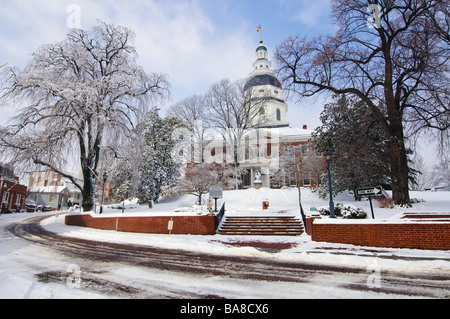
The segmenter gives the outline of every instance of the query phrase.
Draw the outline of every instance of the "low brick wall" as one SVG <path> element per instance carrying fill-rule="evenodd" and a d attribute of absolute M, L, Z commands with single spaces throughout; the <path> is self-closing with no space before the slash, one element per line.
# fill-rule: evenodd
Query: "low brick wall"
<path fill-rule="evenodd" d="M 313 221 L 316 219 L 321 219 L 321 217 L 319 213 L 314 213 L 307 216 L 306 217 L 306 222 L 305 220 L 306 226 L 306 233 L 311 236 L 312 235 Z"/>
<path fill-rule="evenodd" d="M 368 220 L 359 221 L 355 220 L 342 220 L 316 219 L 312 222 L 311 237 L 313 241 L 322 242 L 339 243 L 366 246 L 397 248 L 425 249 L 434 250 L 450 250 L 450 220 L 446 219 L 435 220 L 413 219 L 409 215 L 406 219 Z"/>
<path fill-rule="evenodd" d="M 96 216 L 94 217 L 88 214 L 65 215 L 65 225 L 86 227 L 104 230 L 114 230 L 122 232 L 142 233 L 165 234 L 169 234 L 168 225 L 170 220 L 173 220 L 173 228 L 171 234 L 211 235 L 215 234 L 215 227 L 214 214 L 194 216 L 132 216 L 128 217 L 106 216 Z"/>

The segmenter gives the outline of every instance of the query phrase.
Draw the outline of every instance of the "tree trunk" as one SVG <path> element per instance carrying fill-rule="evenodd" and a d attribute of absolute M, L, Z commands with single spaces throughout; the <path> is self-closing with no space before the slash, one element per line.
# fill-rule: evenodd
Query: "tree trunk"
<path fill-rule="evenodd" d="M 89 168 L 84 168 L 83 171 L 84 183 L 82 191 L 82 205 L 83 211 L 91 211 L 94 209 L 95 197 L 95 176 L 92 176 L 91 172 L 90 172 Z"/>
<path fill-rule="evenodd" d="M 395 205 L 411 207 L 409 192 L 409 185 L 408 162 L 404 139 L 403 126 L 400 115 L 394 117 L 390 116 L 390 125 L 388 152 L 390 160 L 391 174 L 391 184 L 393 191 L 393 200 Z"/>
<path fill-rule="evenodd" d="M 404 138 L 403 117 L 402 110 L 400 106 L 400 102 L 394 93 L 393 68 L 390 43 L 383 41 L 383 51 L 385 54 L 385 85 L 384 92 L 387 111 L 387 115 L 389 123 L 384 122 L 385 130 L 389 139 L 388 151 L 390 160 L 391 172 L 391 183 L 393 191 L 393 200 L 396 205 L 411 207 L 409 195 L 408 174 L 408 163 Z"/>
<path fill-rule="evenodd" d="M 391 137 L 391 141 L 389 143 L 389 153 L 391 168 L 391 181 L 393 192 L 393 200 L 396 205 L 411 207 L 409 192 L 408 168 L 407 157 L 405 146 L 403 140 L 399 141 L 396 140 L 396 137 Z"/>

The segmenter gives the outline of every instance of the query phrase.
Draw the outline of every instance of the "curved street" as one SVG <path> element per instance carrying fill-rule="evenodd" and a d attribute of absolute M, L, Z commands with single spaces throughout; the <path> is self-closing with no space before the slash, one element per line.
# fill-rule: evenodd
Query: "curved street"
<path fill-rule="evenodd" d="M 9 245 L 10 249 L 0 251 L 0 276 L 7 276 L 1 285 L 12 284 L 16 277 L 29 280 L 28 288 L 12 298 L 68 298 L 180 298 L 199 299 L 222 298 L 327 298 L 450 298 L 450 270 L 445 268 L 440 272 L 424 273 L 398 270 L 348 266 L 332 266 L 318 263 L 288 262 L 253 257 L 225 256 L 137 245 L 102 242 L 68 237 L 47 231 L 39 224 L 49 215 L 26 218 L 1 224 L 0 245 Z"/>

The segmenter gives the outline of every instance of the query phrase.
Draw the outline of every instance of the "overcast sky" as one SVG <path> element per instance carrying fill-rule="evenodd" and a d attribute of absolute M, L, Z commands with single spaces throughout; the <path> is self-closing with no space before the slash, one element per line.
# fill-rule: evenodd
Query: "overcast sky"
<path fill-rule="evenodd" d="M 255 59 L 255 49 L 258 45 L 259 37 L 257 26 L 261 25 L 263 39 L 271 54 L 286 37 L 295 35 L 310 36 L 333 32 L 334 28 L 330 19 L 330 11 L 329 0 L 245 0 L 84 0 L 0 0 L 0 65 L 6 63 L 10 66 L 24 67 L 31 58 L 31 54 L 42 44 L 53 43 L 64 40 L 71 24 L 78 23 L 82 29 L 91 29 L 99 19 L 105 22 L 128 27 L 136 32 L 135 46 L 139 56 L 139 64 L 148 72 L 159 72 L 167 74 L 171 85 L 172 100 L 160 106 L 163 110 L 169 105 L 194 94 L 204 94 L 213 83 L 225 78 L 235 80 L 247 77 L 252 70 L 252 64 Z M 318 117 L 321 110 L 321 104 L 307 101 L 299 104 L 290 101 L 288 115 L 292 126 L 297 127 L 307 123 L 311 129 L 320 124 Z M 4 124 L 6 117 L 12 112 L 8 110 L 1 113 L 0 123 Z M 76 18 L 79 9 L 79 22 Z"/>
<path fill-rule="evenodd" d="M 81 28 L 87 30 L 92 28 L 99 19 L 105 22 L 128 27 L 136 32 L 135 46 L 139 56 L 139 64 L 148 72 L 160 72 L 168 75 L 171 86 L 172 100 L 158 106 L 164 111 L 168 106 L 194 94 L 204 94 L 213 83 L 222 79 L 238 80 L 247 77 L 252 70 L 252 64 L 255 59 L 255 50 L 259 43 L 259 36 L 257 26 L 261 25 L 264 42 L 268 48 L 270 58 L 278 45 L 287 37 L 297 35 L 311 37 L 320 34 L 333 34 L 336 29 L 331 18 L 330 0 L 125 0 L 0 0 L 0 65 L 16 66 L 22 69 L 31 58 L 31 54 L 42 44 L 55 43 L 64 40 L 71 24 L 79 22 Z M 311 130 L 320 125 L 319 115 L 323 107 L 323 101 L 305 100 L 299 103 L 288 99 L 289 108 L 287 117 L 292 127 L 301 127 L 306 123 Z M 426 141 L 420 145 L 420 149 L 425 158 L 430 162 L 434 160 L 433 142 Z M 0 125 L 4 125 L 14 112 L 14 108 L 5 108 L 0 111 Z M 79 9 L 79 21 L 73 19 Z"/>

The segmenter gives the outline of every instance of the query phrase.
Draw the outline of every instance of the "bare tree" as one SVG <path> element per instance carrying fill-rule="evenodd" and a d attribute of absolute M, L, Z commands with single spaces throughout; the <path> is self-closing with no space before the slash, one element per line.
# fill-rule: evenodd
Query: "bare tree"
<path fill-rule="evenodd" d="M 305 181 L 305 180 L 309 180 L 311 186 L 319 187 L 320 177 L 324 174 L 325 168 L 325 163 L 323 157 L 317 155 L 315 149 L 315 145 L 313 141 L 309 141 L 308 143 L 302 144 L 295 144 L 282 142 L 280 148 L 280 162 L 279 169 L 272 173 L 274 177 L 281 181 L 283 185 L 286 185 L 286 180 L 288 186 L 295 186 L 298 188 L 299 198 L 299 203 L 301 206 L 301 188 Z"/>
<path fill-rule="evenodd" d="M 276 57 L 279 72 L 286 87 L 302 96 L 312 96 L 323 92 L 352 95 L 363 102 L 377 117 L 388 140 L 387 146 L 391 169 L 391 181 L 393 189 L 393 199 L 396 204 L 410 206 L 408 183 L 408 163 L 405 145 L 405 126 L 414 125 L 416 132 L 424 126 L 434 128 L 442 132 L 449 129 L 449 110 L 448 106 L 449 86 L 449 61 L 448 46 L 443 45 L 442 37 L 431 29 L 427 29 L 427 14 L 434 8 L 446 1 L 422 1 L 380 0 L 375 3 L 361 0 L 336 0 L 332 2 L 333 16 L 339 28 L 335 36 L 320 37 L 311 41 L 297 37 L 288 38 L 277 48 Z M 367 23 L 375 17 L 376 23 Z"/>
<path fill-rule="evenodd" d="M 188 97 L 177 103 L 169 107 L 167 115 L 178 119 L 187 127 L 194 128 L 197 121 L 206 121 L 206 107 L 204 97 L 199 95 L 194 95 L 189 97 Z"/>
<path fill-rule="evenodd" d="M 208 113 L 208 118 L 211 125 L 217 129 L 222 135 L 227 153 L 227 163 L 233 162 L 235 169 L 236 188 L 238 187 L 239 181 L 239 177 L 242 173 L 240 169 L 240 159 L 243 155 L 243 149 L 242 144 L 244 135 L 250 130 L 261 124 L 259 121 L 264 119 L 259 116 L 260 110 L 267 102 L 263 96 L 259 96 L 255 94 L 254 90 L 244 90 L 245 80 L 233 82 L 227 80 L 223 80 L 212 85 L 205 97 Z"/>
<path fill-rule="evenodd" d="M 411 161 L 410 167 L 417 173 L 414 179 L 410 181 L 410 189 L 414 191 L 428 189 L 432 188 L 434 183 L 434 177 L 435 177 L 433 173 L 430 169 L 425 162 L 423 158 L 419 153 L 415 153 Z"/>
<path fill-rule="evenodd" d="M 447 1 L 437 1 L 435 6 L 431 7 L 429 11 L 427 12 L 426 19 L 431 22 L 431 27 L 446 44 L 449 45 L 450 43 L 450 7 Z M 448 47 L 447 50 L 450 50 Z"/>
<path fill-rule="evenodd" d="M 34 53 L 32 59 L 23 71 L 10 67 L 0 93 L 1 101 L 5 104 L 19 100 L 27 104 L 15 118 L 15 124 L 3 129 L 0 135 L 0 145 L 15 162 L 32 163 L 50 168 L 68 178 L 81 190 L 83 197 L 83 208 L 86 212 L 94 207 L 95 183 L 99 170 L 100 158 L 109 150 L 114 156 L 138 119 L 146 112 L 149 101 L 155 98 L 168 96 L 169 86 L 165 75 L 152 73 L 148 75 L 136 62 L 137 54 L 132 44 L 134 32 L 124 27 L 100 23 L 90 31 L 74 30 L 69 33 L 67 39 L 56 44 L 43 45 Z M 73 156 L 78 157 L 83 177 L 82 184 L 75 178 L 75 174 L 68 174 L 64 168 Z"/>
<path fill-rule="evenodd" d="M 232 173 L 230 167 L 214 163 L 200 163 L 202 164 L 188 165 L 186 169 L 185 177 L 181 179 L 177 188 L 180 192 L 190 194 L 197 196 L 197 201 L 200 206 L 202 202 L 202 196 L 210 192 L 210 186 L 221 186 L 224 188 L 228 187 L 227 183 L 228 183 L 227 175 Z"/>
<path fill-rule="evenodd" d="M 205 132 L 209 126 L 209 122 L 207 116 L 205 97 L 198 95 L 195 95 L 188 97 L 170 107 L 167 113 L 167 115 L 180 120 L 183 125 L 189 132 L 190 136 L 185 132 L 181 135 L 191 143 L 186 143 L 187 152 L 184 155 L 188 161 L 196 162 L 200 163 L 203 162 L 203 156 Z"/>

